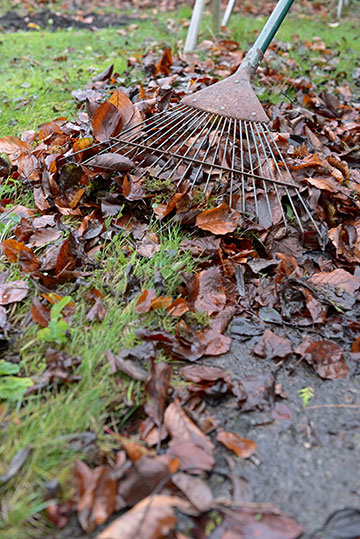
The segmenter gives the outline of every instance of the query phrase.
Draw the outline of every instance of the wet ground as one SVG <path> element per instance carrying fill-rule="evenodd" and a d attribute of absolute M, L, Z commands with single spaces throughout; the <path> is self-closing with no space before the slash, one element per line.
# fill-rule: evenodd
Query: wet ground
<path fill-rule="evenodd" d="M 297 520 L 305 529 L 304 539 L 310 538 L 315 531 L 320 528 L 331 513 L 346 507 L 359 507 L 360 503 L 360 398 L 359 376 L 353 376 L 340 380 L 322 380 L 305 365 L 289 361 L 278 367 L 270 360 L 257 359 L 248 352 L 255 346 L 250 342 L 241 343 L 234 340 L 231 353 L 205 362 L 227 369 L 240 378 L 267 373 L 273 373 L 277 382 L 288 395 L 286 399 L 275 399 L 280 404 L 278 418 L 274 420 L 270 410 L 244 412 L 224 406 L 213 406 L 211 412 L 226 431 L 233 431 L 245 438 L 250 438 L 258 444 L 255 461 L 236 459 L 235 475 L 242 479 L 241 484 L 247 501 L 274 503 Z M 231 497 L 231 482 L 213 474 L 211 482 L 217 496 Z M 297 391 L 308 386 L 313 387 L 314 395 L 305 409 Z M 223 464 L 223 471 L 229 471 L 224 458 L 224 452 L 219 448 L 216 457 L 218 468 Z M 356 366 L 352 365 L 354 373 Z"/>

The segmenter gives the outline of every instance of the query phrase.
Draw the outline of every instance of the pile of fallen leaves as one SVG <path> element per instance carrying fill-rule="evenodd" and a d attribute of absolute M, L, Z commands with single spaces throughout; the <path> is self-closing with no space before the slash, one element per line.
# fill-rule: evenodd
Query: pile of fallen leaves
<path fill-rule="evenodd" d="M 158 183 L 147 185 L 133 174 L 134 162 L 111 143 L 122 131 L 177 103 L 187 92 L 199 89 L 235 71 L 244 54 L 233 41 L 205 45 L 212 54 L 205 62 L 195 54 L 173 58 L 168 49 L 159 58 L 155 53 L 129 59 L 130 73 L 146 73 L 143 83 L 124 87 L 124 77 L 113 73 L 112 65 L 74 97 L 86 106 L 73 121 L 60 117 L 33 131 L 24 132 L 21 138 L 9 137 L 0 138 L 0 151 L 8 157 L 0 160 L 1 181 L 18 182 L 20 192 L 32 191 L 36 209 L 14 204 L 12 199 L 0 200 L 0 222 L 11 230 L 11 237 L 1 242 L 3 256 L 31 278 L 35 291 L 30 315 L 33 321 L 46 329 L 51 322 L 50 306 L 63 298 L 57 287 L 91 280 L 91 271 L 96 265 L 95 256 L 118 232 L 127 230 L 139 255 L 150 259 L 159 248 L 159 237 L 147 229 L 153 210 L 160 219 L 172 218 L 197 234 L 179 246 L 201 260 L 198 274 L 184 274 L 176 297 L 165 296 L 160 286 L 140 291 L 139 283 L 133 282 L 125 293 L 128 298 L 136 297 L 136 311 L 140 314 L 163 308 L 177 320 L 175 334 L 159 328 L 138 329 L 139 346 L 116 353 L 105 351 L 113 374 L 120 372 L 145 383 L 146 400 L 142 416 L 123 427 L 120 436 L 108 428 L 108 434 L 116 438 L 120 449 L 92 470 L 83 461 L 76 464 L 77 493 L 69 502 L 59 502 L 56 488 L 48 492 L 47 517 L 62 528 L 75 508 L 84 531 L 90 532 L 116 512 L 123 513 L 98 535 L 102 538 L 159 537 L 186 537 L 175 530 L 179 513 L 189 519 L 197 537 L 205 537 L 207 529 L 215 530 L 218 537 L 257 537 L 296 538 L 303 532 L 299 524 L 270 505 L 246 503 L 237 494 L 238 484 L 233 485 L 234 500 L 215 500 L 203 477 L 214 469 L 214 444 L 223 444 L 240 458 L 253 459 L 257 448 L 253 441 L 223 430 L 207 410 L 207 402 L 225 399 L 242 414 L 254 409 L 270 411 L 274 421 L 288 412 L 280 400 L 286 396 L 272 374 L 236 379 L 225 370 L 205 365 L 185 365 L 177 374 L 187 383 L 179 389 L 170 385 L 172 366 L 156 359 L 160 351 L 172 359 L 194 362 L 204 356 L 229 352 L 233 338 L 247 343 L 255 356 L 280 362 L 292 357 L 309 365 L 321 378 L 336 379 L 356 373 L 360 350 L 360 269 L 360 175 L 359 168 L 360 108 L 353 103 L 350 88 L 345 82 L 333 92 L 319 92 L 306 77 L 286 81 L 296 92 L 295 103 L 267 106 L 277 144 L 281 147 L 289 167 L 326 239 L 323 250 L 309 220 L 304 220 L 305 238 L 290 219 L 289 226 L 256 223 L 247 229 L 239 226 L 241 216 L 224 202 L 210 209 L 205 201 L 183 205 L 184 193 Z M 46 358 L 47 369 L 28 390 L 29 394 L 53 383 L 77 381 L 76 368 L 81 360 L 49 348 Z M 13 330 L 7 322 L 6 309 L 21 301 L 31 292 L 25 279 L 8 282 L 5 274 L 0 284 L 1 326 L 5 340 Z M 88 319 L 102 321 L 106 316 L 106 306 L 99 290 L 88 291 Z M 271 67 L 274 53 L 282 58 L 281 44 L 273 49 L 258 74 L 260 82 L 267 85 L 283 83 Z M 289 327 L 302 330 L 302 341 L 295 343 L 286 335 Z M 64 305 L 64 321 L 70 325 L 75 306 L 72 302 Z M 193 315 L 200 311 L 208 316 L 202 325 Z M 232 319 L 231 334 L 223 334 Z"/>

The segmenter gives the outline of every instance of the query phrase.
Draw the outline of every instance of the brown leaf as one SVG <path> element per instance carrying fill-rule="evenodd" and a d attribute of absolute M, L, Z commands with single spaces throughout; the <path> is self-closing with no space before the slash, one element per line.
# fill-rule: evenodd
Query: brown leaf
<path fill-rule="evenodd" d="M 178 439 L 184 441 L 191 441 L 203 448 L 205 451 L 212 452 L 214 445 L 187 416 L 181 407 L 180 403 L 177 399 L 167 407 L 164 417 L 164 424 L 173 439 Z"/>
<path fill-rule="evenodd" d="M 135 309 L 137 313 L 146 313 L 150 311 L 151 309 L 151 302 L 155 299 L 157 298 L 157 294 L 155 290 L 156 289 L 146 289 L 140 296 L 136 304 L 136 305 Z"/>
<path fill-rule="evenodd" d="M 92 167 L 98 168 L 103 170 L 119 172 L 121 171 L 124 172 L 129 171 L 135 167 L 134 162 L 129 159 L 129 158 L 118 153 L 113 153 L 110 152 L 106 153 L 99 154 L 92 158 L 87 162 L 87 166 Z"/>
<path fill-rule="evenodd" d="M 360 353 L 360 337 L 359 337 L 353 341 L 351 348 L 351 352 L 354 353 Z"/>
<path fill-rule="evenodd" d="M 123 195 L 126 199 L 130 201 L 138 200 L 142 200 L 147 196 L 142 186 L 142 181 L 137 179 L 136 177 L 128 173 L 123 180 L 122 191 Z"/>
<path fill-rule="evenodd" d="M 259 374 L 249 376 L 240 380 L 234 380 L 233 383 L 232 391 L 238 404 L 242 411 L 259 410 L 268 410 L 272 407 L 275 397 L 275 377 L 271 374 Z"/>
<path fill-rule="evenodd" d="M 41 326 L 43 327 L 47 327 L 50 319 L 50 309 L 43 304 L 41 302 L 37 297 L 34 297 L 32 303 L 31 313 L 33 321 L 37 323 Z"/>
<path fill-rule="evenodd" d="M 196 383 L 200 383 L 206 381 L 212 381 L 225 380 L 229 378 L 229 372 L 223 369 L 216 367 L 205 365 L 190 365 L 180 369 L 179 373 L 187 380 Z"/>
<path fill-rule="evenodd" d="M 84 462 L 76 461 L 75 466 L 75 478 L 77 483 L 78 493 L 80 497 L 77 510 L 79 521 L 83 529 L 89 533 L 97 526 L 105 522 L 114 511 L 117 491 L 117 481 L 111 478 L 110 466 L 100 466 L 91 471 Z"/>
<path fill-rule="evenodd" d="M 224 308 L 226 301 L 225 291 L 222 283 L 220 269 L 221 268 L 215 266 L 205 270 L 201 271 L 197 277 L 198 280 L 197 285 L 197 296 L 194 302 L 194 306 L 196 310 L 206 312 L 210 315 L 217 313 Z"/>
<path fill-rule="evenodd" d="M 160 73 L 169 76 L 171 72 L 170 69 L 172 62 L 171 49 L 169 48 L 165 48 L 163 52 L 162 56 L 159 62 L 155 65 L 156 69 L 156 74 Z"/>
<path fill-rule="evenodd" d="M 152 456 L 137 454 L 132 448 L 132 465 L 128 467 L 123 476 L 119 485 L 118 493 L 128 506 L 132 506 L 136 504 L 142 499 L 154 492 L 158 488 L 161 483 L 166 484 L 166 481 L 170 479 L 172 472 L 178 470 L 178 462 L 168 455 Z M 126 450 L 128 454 L 128 444 L 126 444 Z M 144 450 L 143 446 L 139 447 Z"/>
<path fill-rule="evenodd" d="M 158 217 L 162 219 L 163 218 L 173 211 L 173 210 L 181 199 L 184 197 L 184 193 L 175 193 L 172 197 L 167 204 L 160 204 L 154 205 L 154 212 Z"/>
<path fill-rule="evenodd" d="M 218 235 L 224 235 L 234 231 L 238 224 L 240 218 L 240 214 L 234 210 L 230 210 L 228 205 L 223 202 L 220 206 L 203 212 L 196 217 L 196 225 L 203 230 L 206 230 Z"/>
<path fill-rule="evenodd" d="M 212 455 L 210 454 L 197 444 L 191 441 L 183 441 L 176 439 L 178 440 L 171 440 L 167 450 L 166 455 L 178 459 L 180 470 L 188 472 L 192 474 L 201 474 L 210 471 L 215 465 L 215 461 Z"/>
<path fill-rule="evenodd" d="M 339 346 L 332 342 L 324 340 L 320 340 L 312 343 L 305 351 L 304 357 L 305 361 L 313 367 L 317 373 L 322 378 L 335 380 L 336 379 L 348 377 L 349 369 L 343 357 L 343 351 Z"/>
<path fill-rule="evenodd" d="M 257 445 L 254 441 L 240 437 L 238 434 L 224 431 L 220 431 L 215 438 L 224 445 L 230 450 L 234 451 L 239 457 L 244 458 L 249 458 L 254 454 L 257 449 Z"/>
<path fill-rule="evenodd" d="M 116 357 L 110 350 L 105 350 L 105 355 L 110 364 L 110 373 L 113 374 L 120 370 L 134 380 L 138 380 L 144 382 L 148 380 L 148 372 L 141 366 L 140 361 L 141 359 L 145 360 L 151 359 L 155 353 L 153 343 L 145 343 L 137 347 L 134 347 L 132 350 L 122 349 Z"/>
<path fill-rule="evenodd" d="M 74 241 L 73 237 L 69 236 L 63 243 L 60 248 L 56 261 L 56 273 L 57 275 L 66 270 L 71 270 L 75 267 L 76 263 L 76 257 Z"/>
<path fill-rule="evenodd" d="M 264 358 L 269 359 L 280 359 L 285 358 L 292 353 L 292 345 L 290 340 L 279 336 L 270 330 L 266 329 L 261 339 L 255 346 L 253 351 L 257 355 Z"/>
<path fill-rule="evenodd" d="M 62 234 L 60 230 L 55 230 L 57 229 L 47 227 L 47 228 L 40 229 L 33 233 L 29 239 L 29 244 L 34 247 L 41 247 L 51 242 L 53 242 L 61 238 Z"/>
<path fill-rule="evenodd" d="M 164 425 L 170 434 L 172 439 L 169 445 L 168 454 L 179 458 L 181 470 L 190 470 L 195 473 L 201 470 L 208 470 L 212 468 L 215 462 L 212 456 L 214 445 L 188 417 L 181 408 L 180 402 L 177 399 L 167 407 L 164 416 Z"/>
<path fill-rule="evenodd" d="M 183 492 L 190 502 L 201 512 L 205 512 L 210 509 L 214 501 L 214 499 L 211 491 L 207 484 L 201 479 L 182 472 L 176 472 L 171 478 L 174 485 Z"/>
<path fill-rule="evenodd" d="M 116 106 L 110 102 L 106 101 L 97 108 L 92 117 L 92 125 L 94 137 L 101 142 L 109 141 L 110 137 L 114 137 L 120 133 L 124 122 L 122 114 Z"/>
<path fill-rule="evenodd" d="M 247 508 L 241 507 L 236 510 L 227 510 L 221 529 L 223 539 L 253 539 L 257 538 L 266 539 L 296 539 L 303 535 L 303 529 L 294 519 L 276 509 L 272 511 L 259 505 L 257 508 Z M 261 513 L 261 519 L 258 517 Z"/>
<path fill-rule="evenodd" d="M 131 120 L 134 113 L 134 107 L 132 103 L 125 93 L 121 89 L 117 89 L 112 95 L 108 101 L 110 103 L 118 110 L 123 120 L 123 125 L 126 126 Z"/>
<path fill-rule="evenodd" d="M 39 267 L 39 263 L 35 255 L 31 249 L 26 246 L 23 242 L 19 242 L 12 239 L 8 239 L 1 242 L 1 246 L 6 257 L 10 262 L 18 262 L 22 271 L 25 273 L 29 273 L 35 271 Z"/>
<path fill-rule="evenodd" d="M 17 280 L 9 282 L 0 284 L 0 305 L 7 305 L 11 303 L 22 301 L 27 295 L 29 290 L 29 286 L 28 283 L 22 280 Z"/>
<path fill-rule="evenodd" d="M 177 520 L 172 507 L 184 507 L 184 501 L 174 496 L 156 495 L 144 499 L 129 511 L 114 521 L 103 531 L 98 535 L 98 539 L 135 539 L 133 538 L 159 539 L 163 537 L 167 537 L 175 527 Z"/>
<path fill-rule="evenodd" d="M 104 81 L 108 80 L 111 76 L 113 72 L 114 64 L 110 64 L 105 70 L 99 74 L 95 76 L 91 79 L 93 82 Z"/>
<path fill-rule="evenodd" d="M 172 366 L 164 362 L 159 362 L 155 363 L 154 358 L 151 363 L 150 372 L 150 378 L 147 382 L 145 387 L 146 397 L 147 399 L 144 408 L 146 413 L 154 422 L 159 427 L 162 423 L 164 410 L 172 372 Z"/>
<path fill-rule="evenodd" d="M 202 271 L 198 275 L 188 274 L 183 274 L 183 278 L 187 289 L 187 301 L 192 304 L 197 311 L 204 311 L 210 315 L 222 311 L 226 303 L 226 297 L 224 288 L 222 283 L 220 269 L 218 266 L 214 266 Z"/>
<path fill-rule="evenodd" d="M 175 300 L 167 307 L 166 312 L 172 316 L 181 317 L 184 313 L 190 311 L 189 306 L 187 301 L 183 298 L 178 298 Z"/>
<path fill-rule="evenodd" d="M 73 357 L 65 353 L 49 347 L 46 352 L 46 362 L 47 368 L 41 375 L 32 377 L 34 385 L 29 388 L 26 393 L 27 396 L 39 393 L 48 387 L 52 383 L 73 383 L 78 382 L 82 379 L 81 375 L 73 374 L 82 361 L 79 357 Z"/>
<path fill-rule="evenodd" d="M 205 237 L 195 239 L 185 240 L 182 241 L 179 246 L 182 250 L 189 251 L 196 256 L 214 256 L 220 248 L 220 238 L 212 236 L 203 236 Z"/>
<path fill-rule="evenodd" d="M 0 476 L 0 484 L 4 484 L 17 475 L 17 474 L 23 465 L 30 454 L 32 450 L 31 446 L 19 449 L 13 458 L 7 472 Z"/>
<path fill-rule="evenodd" d="M 11 164 L 17 164 L 18 158 L 25 153 L 28 154 L 31 150 L 31 146 L 30 144 L 12 136 L 6 136 L 0 139 L 0 152 L 6 154 L 10 160 Z"/>
<path fill-rule="evenodd" d="M 341 296 L 341 292 L 342 290 L 346 292 L 351 295 L 354 295 L 360 288 L 360 277 L 353 275 L 347 271 L 341 268 L 340 268 L 330 272 L 320 272 L 313 275 L 309 280 L 313 283 L 317 285 L 327 285 L 335 288 L 339 291 L 338 295 Z"/>

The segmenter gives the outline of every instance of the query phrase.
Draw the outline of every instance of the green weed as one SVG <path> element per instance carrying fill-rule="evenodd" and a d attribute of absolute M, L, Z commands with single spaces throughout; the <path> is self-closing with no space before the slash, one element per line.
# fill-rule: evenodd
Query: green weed
<path fill-rule="evenodd" d="M 302 401 L 304 407 L 306 407 L 308 404 L 310 399 L 313 398 L 315 393 L 312 387 L 308 386 L 308 387 L 303 388 L 298 391 L 300 397 Z"/>

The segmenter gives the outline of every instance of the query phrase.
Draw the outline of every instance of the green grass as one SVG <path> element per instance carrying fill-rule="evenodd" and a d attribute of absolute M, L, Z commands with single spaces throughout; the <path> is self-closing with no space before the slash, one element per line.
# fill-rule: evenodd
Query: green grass
<path fill-rule="evenodd" d="M 120 36 L 115 29 L 106 29 L 95 32 L 74 30 L 53 32 L 45 31 L 23 32 L 12 34 L 2 34 L 0 42 L 0 54 L 2 59 L 0 67 L 0 136 L 16 134 L 20 135 L 24 129 L 35 129 L 42 123 L 60 116 L 71 117 L 77 111 L 71 92 L 77 89 L 83 89 L 93 76 L 100 73 L 111 64 L 114 63 L 114 72 L 122 73 L 127 66 L 129 56 L 137 55 L 140 59 L 144 52 L 159 42 L 159 50 L 166 45 L 175 48 L 177 39 L 184 36 L 185 30 L 180 26 L 178 33 L 169 34 L 164 17 L 139 21 L 137 29 L 129 31 L 127 36 Z M 137 81 L 126 80 L 127 85 Z"/>
<path fill-rule="evenodd" d="M 69 435 L 91 430 L 97 434 L 100 451 L 104 456 L 114 447 L 114 441 L 103 430 L 105 422 L 114 432 L 143 401 L 143 386 L 123 376 L 123 386 L 119 388 L 110 372 L 103 352 L 109 347 L 115 354 L 121 347 L 131 347 L 137 344 L 136 330 L 141 327 L 160 325 L 168 330 L 174 329 L 174 319 L 161 310 L 139 316 L 135 310 L 137 297 L 130 301 L 123 295 L 126 283 L 125 271 L 131 263 L 134 274 L 140 281 L 143 289 L 153 286 L 154 271 L 159 270 L 163 276 L 166 293 L 176 298 L 182 271 L 194 271 L 196 263 L 190 254 L 179 252 L 179 244 L 183 237 L 177 226 L 154 224 L 152 228 L 158 232 L 161 248 L 150 260 L 141 258 L 135 252 L 128 258 L 121 253 L 125 245 L 131 247 L 129 237 L 120 235 L 108 243 L 91 278 L 92 285 L 102 291 L 108 314 L 102 323 L 86 321 L 86 313 L 90 307 L 84 297 L 89 288 L 82 286 L 72 298 L 77 305 L 68 343 L 63 347 L 67 353 L 83 358 L 77 372 L 83 376 L 81 382 L 26 399 L 22 403 L 5 405 L 1 408 L 3 435 L 0 452 L 0 474 L 4 471 L 20 447 L 32 446 L 33 450 L 25 465 L 15 478 L 2 487 L 2 502 L 7 512 L 0 517 L 0 538 L 4 532 L 9 537 L 37 537 L 45 523 L 39 520 L 37 513 L 44 507 L 43 486 L 47 480 L 57 477 L 64 486 L 70 478 L 69 470 L 75 458 L 85 458 L 85 454 L 74 450 L 69 443 Z M 46 345 L 38 339 L 39 325 L 31 324 L 25 331 L 17 345 L 24 374 L 28 376 L 43 371 Z M 133 407 L 124 405 L 123 398 L 127 394 L 133 399 Z M 20 309 L 23 317 L 30 309 L 30 299 Z M 11 323 L 19 318 L 19 312 L 9 319 Z"/>
<path fill-rule="evenodd" d="M 167 32 L 166 15 L 161 14 L 156 18 L 150 15 L 148 19 L 138 22 L 138 28 L 129 32 L 125 37 L 118 34 L 114 28 L 96 32 L 82 31 L 61 31 L 57 32 L 41 31 L 3 35 L 0 42 L 1 63 L 0 70 L 0 136 L 15 134 L 20 135 L 24 129 L 35 129 L 42 123 L 60 116 L 66 116 L 70 119 L 77 111 L 71 91 L 84 87 L 91 78 L 113 63 L 115 72 L 122 73 L 127 67 L 128 58 L 134 55 L 139 57 L 157 43 L 160 49 L 166 45 L 177 51 L 178 40 L 184 39 L 186 30 L 180 23 L 177 32 Z M 328 84 L 330 73 L 333 80 L 338 73 L 340 82 L 345 72 L 348 81 L 356 88 L 352 74 L 357 64 L 360 44 L 357 21 L 343 21 L 340 26 L 333 28 L 324 20 L 321 24 L 313 19 L 288 17 L 278 33 L 277 38 L 288 43 L 288 56 L 296 61 L 296 71 L 286 66 L 290 77 L 309 76 L 316 85 Z M 239 42 L 246 51 L 254 41 L 256 31 L 262 28 L 265 18 L 255 19 L 234 14 L 230 20 L 231 37 Z M 323 39 L 327 47 L 336 52 L 336 57 L 310 50 L 302 44 L 307 40 L 311 41 L 314 35 Z M 205 38 L 211 38 L 211 21 L 208 15 L 203 21 L 199 41 Z M 134 76 L 124 81 L 124 85 L 130 85 L 145 76 L 138 70 Z M 265 96 L 276 102 L 283 98 L 280 94 L 275 95 L 268 87 Z M 189 10 L 184 7 L 177 16 L 178 21 L 189 15 Z M 282 66 L 275 65 L 281 72 Z M 324 65 L 323 58 L 328 60 Z"/>

